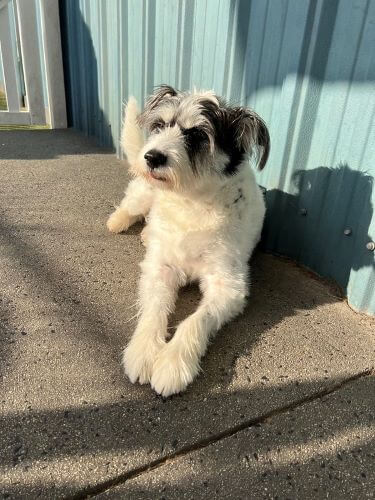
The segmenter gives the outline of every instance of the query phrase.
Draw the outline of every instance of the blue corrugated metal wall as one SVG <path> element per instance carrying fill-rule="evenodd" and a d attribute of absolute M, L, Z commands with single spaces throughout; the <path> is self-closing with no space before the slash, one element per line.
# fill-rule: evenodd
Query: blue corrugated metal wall
<path fill-rule="evenodd" d="M 375 152 L 375 1 L 371 0 L 124 0 L 62 0 L 61 5 L 69 111 L 71 124 L 118 150 L 121 118 L 121 104 L 133 93 L 141 102 L 156 84 L 167 83 L 181 89 L 212 88 L 232 101 L 252 107 L 266 120 L 271 133 L 272 147 L 269 162 L 258 182 L 267 188 L 268 215 L 263 242 L 267 249 L 292 257 L 322 275 L 336 280 L 347 292 L 350 304 L 359 310 L 375 313 L 375 276 L 374 253 L 366 248 L 367 242 L 375 240 L 374 195 L 373 184 Z"/>

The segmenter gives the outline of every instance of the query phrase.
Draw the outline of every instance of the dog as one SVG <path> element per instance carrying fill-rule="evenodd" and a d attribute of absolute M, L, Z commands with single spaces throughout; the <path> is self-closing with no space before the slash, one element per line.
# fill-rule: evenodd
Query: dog
<path fill-rule="evenodd" d="M 123 354 L 124 370 L 131 382 L 149 383 L 156 392 L 165 397 L 184 391 L 200 371 L 200 360 L 205 353 L 211 337 L 226 323 L 243 311 L 249 288 L 248 261 L 260 238 L 265 212 L 263 196 L 249 162 L 249 157 L 256 153 L 260 170 L 266 165 L 270 149 L 270 135 L 264 122 L 253 110 L 230 106 L 212 91 L 182 92 L 163 84 L 147 99 L 143 113 L 138 112 L 136 100 L 131 96 L 126 108 L 121 140 L 134 179 L 129 184 L 120 205 L 106 222 L 110 232 L 118 233 L 126 230 L 137 221 L 146 219 L 146 226 L 142 233 L 142 239 L 146 247 L 139 287 L 139 317 L 135 331 Z M 190 282 L 199 282 L 202 298 L 197 310 L 178 325 L 173 337 L 168 340 L 168 317 L 174 309 L 178 289 Z"/>

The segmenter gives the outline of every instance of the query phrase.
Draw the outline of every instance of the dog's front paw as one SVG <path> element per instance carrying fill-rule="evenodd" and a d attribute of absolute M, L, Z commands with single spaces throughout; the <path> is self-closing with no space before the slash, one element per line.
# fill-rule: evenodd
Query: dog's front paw
<path fill-rule="evenodd" d="M 119 233 L 127 230 L 133 222 L 133 217 L 126 211 L 122 209 L 118 208 L 116 211 L 111 214 L 107 221 L 107 227 L 109 231 L 115 233 Z"/>
<path fill-rule="evenodd" d="M 193 361 L 190 356 L 184 354 L 177 348 L 173 344 L 173 339 L 170 343 L 166 344 L 164 348 L 160 351 L 154 365 L 151 380 L 151 386 L 157 393 L 165 397 L 184 391 L 189 383 L 191 383 L 199 371 L 199 365 L 197 361 Z"/>
<path fill-rule="evenodd" d="M 146 340 L 140 336 L 141 337 L 133 337 L 128 345 L 125 349 L 123 355 L 123 366 L 126 374 L 132 383 L 134 383 L 138 380 L 140 384 L 144 384 L 150 382 L 154 363 L 157 356 L 163 344 L 158 343 L 153 339 L 148 339 Z"/>

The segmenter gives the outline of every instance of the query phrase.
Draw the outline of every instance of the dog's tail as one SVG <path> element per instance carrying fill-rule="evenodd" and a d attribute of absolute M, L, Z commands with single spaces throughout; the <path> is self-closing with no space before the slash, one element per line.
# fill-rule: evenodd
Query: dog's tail
<path fill-rule="evenodd" d="M 122 150 L 126 155 L 130 165 L 134 164 L 139 153 L 143 146 L 145 141 L 143 133 L 138 123 L 137 118 L 140 114 L 135 97 L 131 96 L 128 101 L 127 105 L 125 106 L 121 137 L 121 146 Z"/>

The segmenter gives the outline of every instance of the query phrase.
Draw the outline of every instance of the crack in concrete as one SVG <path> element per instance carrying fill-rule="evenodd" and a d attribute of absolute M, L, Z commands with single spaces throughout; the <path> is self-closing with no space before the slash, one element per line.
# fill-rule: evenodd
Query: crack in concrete
<path fill-rule="evenodd" d="M 374 367 L 370 367 L 324 390 L 316 392 L 308 396 L 299 399 L 282 407 L 273 410 L 258 417 L 248 420 L 216 434 L 210 436 L 192 444 L 187 445 L 174 452 L 141 466 L 126 472 L 114 478 L 104 481 L 93 486 L 88 486 L 72 496 L 66 497 L 66 500 L 81 500 L 98 495 L 129 480 L 160 467 L 167 463 L 193 452 L 202 449 L 234 435 L 239 432 L 253 426 L 265 423 L 268 419 L 282 414 L 314 401 L 318 400 L 339 390 L 349 384 L 361 378 L 374 375 Z"/>

